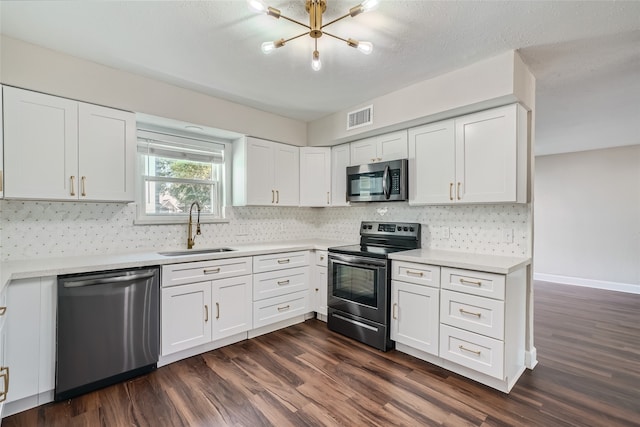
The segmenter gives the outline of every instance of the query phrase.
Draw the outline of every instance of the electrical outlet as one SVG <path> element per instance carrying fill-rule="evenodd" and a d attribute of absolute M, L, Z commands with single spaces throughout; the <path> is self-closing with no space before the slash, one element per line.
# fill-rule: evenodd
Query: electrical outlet
<path fill-rule="evenodd" d="M 503 241 L 506 243 L 513 243 L 513 229 L 503 229 Z"/>
<path fill-rule="evenodd" d="M 443 239 L 449 239 L 450 237 L 450 231 L 449 227 L 445 226 L 446 227 L 441 227 L 441 234 Z"/>

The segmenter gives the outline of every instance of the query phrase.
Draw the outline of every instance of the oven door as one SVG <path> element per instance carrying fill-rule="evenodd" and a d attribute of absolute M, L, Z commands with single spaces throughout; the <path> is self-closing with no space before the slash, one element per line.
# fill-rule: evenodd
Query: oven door
<path fill-rule="evenodd" d="M 387 260 L 354 255 L 330 253 L 328 270 L 329 274 L 328 282 L 329 286 L 328 299 L 328 307 L 382 324 L 386 324 L 388 313 L 388 305 Z"/>

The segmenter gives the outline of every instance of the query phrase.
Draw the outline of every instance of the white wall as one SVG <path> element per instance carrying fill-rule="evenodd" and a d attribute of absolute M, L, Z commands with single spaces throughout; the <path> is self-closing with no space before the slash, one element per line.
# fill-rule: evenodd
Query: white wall
<path fill-rule="evenodd" d="M 516 51 L 509 51 L 499 55 L 409 86 L 344 110 L 332 114 L 310 123 L 308 127 L 308 145 L 313 146 L 333 145 L 383 133 L 449 118 L 493 107 L 519 102 L 532 111 L 535 107 L 535 79 L 519 56 Z M 347 113 L 373 104 L 373 124 L 346 131 Z"/>
<path fill-rule="evenodd" d="M 534 260 L 535 278 L 563 283 L 572 283 L 640 293 L 640 145 L 625 147 L 536 157 L 535 174 L 535 241 Z"/>
<path fill-rule="evenodd" d="M 277 141 L 293 145 L 303 146 L 307 144 L 307 126 L 305 122 L 291 119 L 175 86 L 142 76 L 108 67 L 8 37 L 0 35 L 0 83 L 91 103 L 193 123 Z"/>

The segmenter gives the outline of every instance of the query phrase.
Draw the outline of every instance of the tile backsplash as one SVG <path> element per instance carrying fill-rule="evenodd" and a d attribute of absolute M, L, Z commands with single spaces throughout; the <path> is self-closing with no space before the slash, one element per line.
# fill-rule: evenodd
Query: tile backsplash
<path fill-rule="evenodd" d="M 320 238 L 355 243 L 359 238 L 359 223 L 363 220 L 418 222 L 422 224 L 422 247 L 479 253 L 515 256 L 531 256 L 531 210 L 529 205 L 478 205 L 410 207 L 406 202 L 357 204 L 350 207 L 320 208 L 270 207 L 228 207 L 226 211 L 228 223 L 202 224 L 202 235 L 196 238 L 197 247 L 210 247 L 243 243 Z M 0 205 L 0 257 L 3 261 L 68 256 L 104 254 L 151 250 L 186 248 L 186 224 L 170 225 L 133 225 L 137 209 L 133 204 L 28 201 L 1 200 Z"/>

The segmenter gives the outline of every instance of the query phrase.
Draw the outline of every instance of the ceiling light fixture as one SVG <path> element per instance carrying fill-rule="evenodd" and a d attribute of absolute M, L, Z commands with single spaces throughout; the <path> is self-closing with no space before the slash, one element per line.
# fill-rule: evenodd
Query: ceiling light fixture
<path fill-rule="evenodd" d="M 275 41 L 262 43 L 261 48 L 264 54 L 268 54 L 283 46 L 288 42 L 303 36 L 307 34 L 315 40 L 315 48 L 312 55 L 312 69 L 318 72 L 321 68 L 320 54 L 317 47 L 318 39 L 324 34 L 333 38 L 343 41 L 349 46 L 357 49 L 364 54 L 370 54 L 373 49 L 372 43 L 364 41 L 359 41 L 351 38 L 345 39 L 325 31 L 324 28 L 347 17 L 354 17 L 362 13 L 374 9 L 378 4 L 380 0 L 365 0 L 358 5 L 351 8 L 347 14 L 333 20 L 326 24 L 322 25 L 322 16 L 326 9 L 326 0 L 305 0 L 305 8 L 309 15 L 309 26 L 298 21 L 282 15 L 280 10 L 267 6 L 263 0 L 246 0 L 251 10 L 260 14 L 266 14 L 277 19 L 282 18 L 309 29 L 303 33 L 287 39 L 280 39 Z"/>

